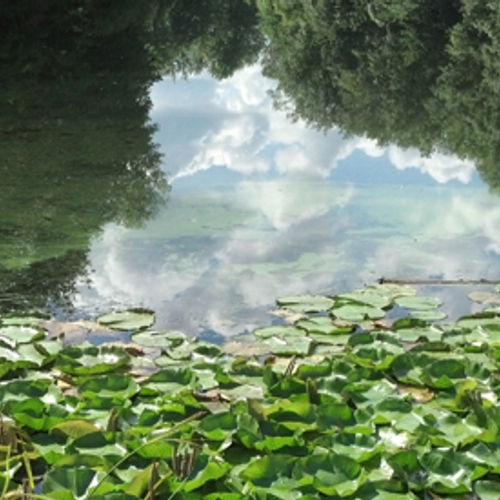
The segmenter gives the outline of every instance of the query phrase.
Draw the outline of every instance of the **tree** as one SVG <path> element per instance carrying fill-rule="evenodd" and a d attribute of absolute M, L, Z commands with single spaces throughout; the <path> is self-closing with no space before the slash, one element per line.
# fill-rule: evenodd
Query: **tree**
<path fill-rule="evenodd" d="M 316 0 L 258 0 L 258 6 L 263 30 L 269 39 L 264 58 L 264 73 L 279 82 L 274 97 L 277 105 L 289 111 L 291 117 L 300 118 L 320 129 L 339 127 L 347 134 L 366 135 L 377 140 L 382 146 L 392 142 L 404 148 L 415 147 L 427 154 L 437 149 L 475 160 L 484 179 L 492 186 L 500 185 L 498 136 L 500 128 L 500 3 L 475 0 L 449 0 L 445 2 L 430 0 Z"/>
<path fill-rule="evenodd" d="M 163 73 L 175 76 L 180 75 L 187 76 L 207 70 L 215 77 L 220 79 L 228 77 L 242 67 L 256 62 L 264 45 L 264 37 L 259 27 L 257 11 L 253 0 L 184 0 L 162 3 L 155 16 L 154 25 L 155 40 L 152 45 Z"/>

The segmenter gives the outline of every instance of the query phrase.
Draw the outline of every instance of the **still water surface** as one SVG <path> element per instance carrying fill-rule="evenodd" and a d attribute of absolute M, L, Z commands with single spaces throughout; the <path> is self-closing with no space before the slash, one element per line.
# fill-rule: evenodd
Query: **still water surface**
<path fill-rule="evenodd" d="M 500 196 L 499 146 L 500 108 L 497 7 L 465 8 L 461 2 L 376 2 L 377 7 L 360 2 L 295 2 L 292 9 L 280 2 L 88 2 L 72 9 L 56 2 L 34 6 L 29 1 L 2 8 L 0 48 L 0 312 L 41 308 L 61 318 L 92 318 L 107 310 L 141 306 L 156 310 L 158 328 L 178 329 L 215 340 L 279 320 L 269 312 L 278 296 L 307 293 L 335 293 L 374 283 L 381 277 L 404 280 L 441 279 L 500 279 Z M 446 311 L 452 318 L 475 309 L 464 285 L 421 289 L 444 299 Z M 281 103 L 297 120 L 276 109 Z"/>
<path fill-rule="evenodd" d="M 72 299 L 78 316 L 126 306 L 146 306 L 156 311 L 158 328 L 173 328 L 209 337 L 233 335 L 275 321 L 269 312 L 279 295 L 343 292 L 365 284 L 374 284 L 380 276 L 402 279 L 494 279 L 500 275 L 500 200 L 480 181 L 472 162 L 437 153 L 425 158 L 415 150 L 403 150 L 394 146 L 379 148 L 374 141 L 357 136 L 346 138 L 336 129 L 325 134 L 289 120 L 285 114 L 274 109 L 267 92 L 274 84 L 260 75 L 259 66 L 251 66 L 220 82 L 204 74 L 186 81 L 165 79 L 153 87 L 151 120 L 159 126 L 154 137 L 164 155 L 162 164 L 172 188 L 166 205 L 140 229 L 126 229 L 117 223 L 108 223 L 91 245 L 89 281 L 80 284 Z M 446 302 L 445 311 L 453 317 L 472 310 L 465 287 L 436 287 L 421 291 L 441 296 Z"/>

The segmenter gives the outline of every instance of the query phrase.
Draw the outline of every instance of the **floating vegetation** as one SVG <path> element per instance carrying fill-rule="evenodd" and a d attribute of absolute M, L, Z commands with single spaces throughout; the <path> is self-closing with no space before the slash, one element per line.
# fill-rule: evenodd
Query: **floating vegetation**
<path fill-rule="evenodd" d="M 293 323 L 257 329 L 253 334 L 233 338 L 222 347 L 187 337 L 180 332 L 152 330 L 153 314 L 147 311 L 126 311 L 98 319 L 111 328 L 130 331 L 133 345 L 66 345 L 64 338 L 52 338 L 44 327 L 47 322 L 32 316 L 5 316 L 0 319 L 0 498 L 126 500 L 164 498 L 224 500 L 253 499 L 411 499 L 450 498 L 492 500 L 500 497 L 500 311 L 492 310 L 466 316 L 453 323 L 438 323 L 440 301 L 418 296 L 408 286 L 380 285 L 332 297 L 300 296 L 278 299 L 280 307 L 302 313 Z M 408 314 L 393 320 L 388 313 L 394 306 Z"/>

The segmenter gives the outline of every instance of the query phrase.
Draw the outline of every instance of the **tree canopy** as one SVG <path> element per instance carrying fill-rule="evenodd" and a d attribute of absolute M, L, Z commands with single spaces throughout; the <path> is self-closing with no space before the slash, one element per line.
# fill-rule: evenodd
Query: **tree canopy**
<path fill-rule="evenodd" d="M 499 78 L 500 74 L 500 3 L 474 0 L 449 0 L 445 2 L 430 0 L 367 1 L 361 0 L 292 0 L 288 3 L 277 0 L 258 0 L 262 28 L 269 40 L 264 59 L 264 73 L 279 82 L 274 97 L 277 104 L 290 112 L 291 117 L 303 119 L 311 125 L 323 129 L 338 127 L 347 134 L 366 135 L 384 145 L 391 143 L 405 148 L 415 147 L 427 154 L 436 150 L 453 153 L 476 161 L 483 178 L 494 188 L 500 185 L 498 137 L 500 128 Z"/>

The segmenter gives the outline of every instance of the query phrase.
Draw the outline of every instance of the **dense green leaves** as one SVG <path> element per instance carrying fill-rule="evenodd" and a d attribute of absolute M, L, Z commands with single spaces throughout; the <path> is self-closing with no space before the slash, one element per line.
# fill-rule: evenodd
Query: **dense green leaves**
<path fill-rule="evenodd" d="M 341 498 L 365 500 L 440 497 L 459 495 L 490 499 L 498 497 L 500 471 L 499 354 L 496 338 L 499 318 L 489 312 L 465 317 L 453 324 L 439 326 L 407 316 L 390 323 L 386 316 L 402 296 L 411 297 L 408 289 L 402 294 L 375 287 L 327 299 L 328 310 L 307 313 L 293 325 L 277 325 L 259 329 L 234 344 L 231 356 L 227 350 L 174 332 L 144 331 L 140 321 L 131 335 L 134 341 L 158 348 L 151 360 L 140 359 L 116 345 L 98 347 L 87 344 L 62 348 L 60 341 L 46 340 L 44 331 L 34 322 L 29 325 L 36 335 L 18 340 L 5 336 L 2 341 L 3 361 L 0 382 L 2 454 L 8 452 L 12 469 L 28 475 L 38 472 L 46 498 L 143 499 L 153 494 L 161 498 L 175 494 L 183 498 L 260 499 Z M 365 315 L 339 320 L 335 309 L 346 307 L 378 309 L 384 317 L 384 324 Z M 9 492 L 22 488 L 16 476 L 0 474 Z M 246 350 L 253 343 L 266 350 L 259 352 Z M 412 304 L 433 302 L 412 297 Z M 17 328 L 15 317 L 9 327 Z"/>

